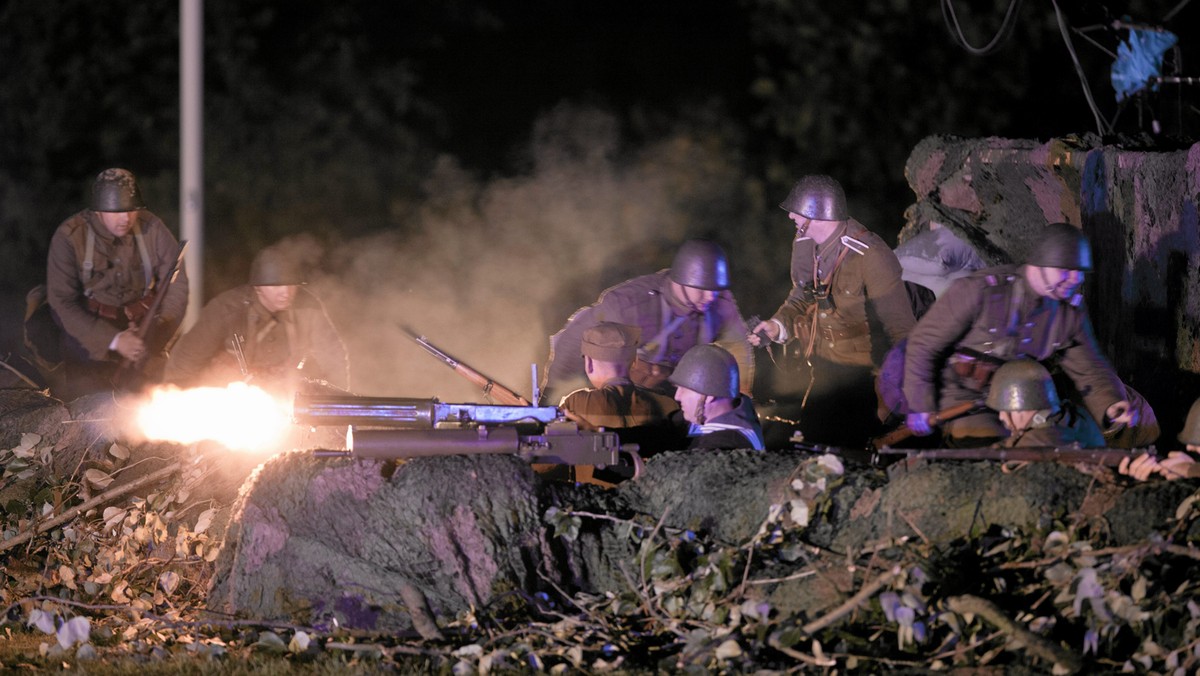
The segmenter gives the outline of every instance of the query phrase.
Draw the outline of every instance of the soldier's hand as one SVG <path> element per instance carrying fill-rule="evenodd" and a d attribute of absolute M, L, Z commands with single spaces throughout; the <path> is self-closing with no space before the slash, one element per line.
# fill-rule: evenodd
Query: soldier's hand
<path fill-rule="evenodd" d="M 1118 472 L 1129 476 L 1139 481 L 1145 481 L 1152 474 L 1159 471 L 1159 465 L 1156 459 L 1151 454 L 1144 454 L 1136 457 L 1131 456 L 1122 459 L 1118 467 Z"/>
<path fill-rule="evenodd" d="M 1159 460 L 1157 464 L 1159 473 L 1166 478 L 1172 480 L 1188 477 L 1191 466 L 1195 464 L 1195 460 L 1189 454 L 1179 451 L 1173 451 L 1168 454 L 1167 458 Z"/>
<path fill-rule="evenodd" d="M 1121 400 L 1109 406 L 1106 410 L 1106 416 L 1113 425 L 1124 425 L 1132 427 L 1137 425 L 1139 418 L 1138 411 L 1126 400 Z"/>
<path fill-rule="evenodd" d="M 141 359 L 145 353 L 145 342 L 131 330 L 127 330 L 117 334 L 115 347 L 117 352 L 124 358 L 134 361 Z"/>
<path fill-rule="evenodd" d="M 932 433 L 932 426 L 930 422 L 932 414 L 925 412 L 916 412 L 907 414 L 906 419 L 906 426 L 917 436 L 927 436 Z"/>
<path fill-rule="evenodd" d="M 759 322 L 757 325 L 751 328 L 751 332 L 747 338 L 751 345 L 756 347 L 761 345 L 765 342 L 774 342 L 778 337 L 780 333 L 780 327 L 773 321 L 768 320 Z"/>

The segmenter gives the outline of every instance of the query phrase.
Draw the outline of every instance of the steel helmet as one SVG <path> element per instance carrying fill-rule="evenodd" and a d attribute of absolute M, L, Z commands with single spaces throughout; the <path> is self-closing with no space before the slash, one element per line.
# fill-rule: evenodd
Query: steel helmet
<path fill-rule="evenodd" d="M 739 370 L 736 360 L 728 351 L 714 344 L 704 344 L 692 347 L 683 356 L 668 379 L 671 384 L 689 389 L 704 395 L 722 398 L 733 398 L 738 396 Z"/>
<path fill-rule="evenodd" d="M 99 212 L 126 212 L 144 209 L 145 205 L 133 173 L 127 170 L 119 168 L 108 168 L 98 174 L 91 187 L 90 209 Z"/>
<path fill-rule="evenodd" d="M 685 242 L 677 252 L 670 270 L 670 279 L 680 285 L 707 290 L 724 290 L 729 288 L 728 260 L 722 248 L 711 240 L 693 239 Z"/>
<path fill-rule="evenodd" d="M 797 182 L 787 197 L 779 206 L 786 211 L 812 219 L 827 221 L 840 221 L 849 219 L 849 215 L 845 195 L 842 187 L 836 179 L 826 175 L 810 175 L 804 177 Z"/>
<path fill-rule="evenodd" d="M 249 283 L 254 286 L 289 286 L 306 284 L 306 278 L 302 273 L 298 264 L 293 258 L 274 248 L 267 248 L 260 251 L 254 260 L 251 267 Z"/>
<path fill-rule="evenodd" d="M 1045 410 L 1058 411 L 1060 403 L 1053 380 L 1049 372 L 1043 365 L 1031 359 L 1019 359 L 1005 363 L 998 368 L 993 375 L 986 403 L 989 408 L 998 411 Z"/>
<path fill-rule="evenodd" d="M 1027 259 L 1025 263 L 1043 267 L 1052 267 L 1071 270 L 1088 271 L 1092 270 L 1092 255 L 1089 241 L 1080 229 L 1068 223 L 1054 223 L 1047 226 L 1037 244 Z"/>
<path fill-rule="evenodd" d="M 1200 399 L 1197 399 L 1191 407 L 1188 414 L 1183 428 L 1178 436 L 1178 440 L 1185 444 L 1200 445 Z"/>

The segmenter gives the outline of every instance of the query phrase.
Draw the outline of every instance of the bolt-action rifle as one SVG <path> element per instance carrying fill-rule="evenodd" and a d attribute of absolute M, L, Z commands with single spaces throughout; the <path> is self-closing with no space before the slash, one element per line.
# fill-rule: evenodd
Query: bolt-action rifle
<path fill-rule="evenodd" d="M 423 336 L 416 333 L 407 327 L 402 329 L 419 345 L 432 355 L 445 363 L 457 373 L 481 389 L 485 395 L 494 399 L 503 404 L 515 406 L 530 406 L 530 401 L 512 390 L 498 383 L 467 365 L 455 359 L 436 347 Z"/>
<path fill-rule="evenodd" d="M 1004 462 L 1057 462 L 1065 464 L 1083 463 L 1116 467 L 1126 458 L 1134 458 L 1146 453 L 1154 454 L 1153 448 L 1140 451 L 1123 449 L 1057 447 L 983 447 L 977 448 L 943 449 L 906 449 L 882 448 L 877 452 L 882 455 L 906 455 L 908 460 L 992 460 Z"/>
<path fill-rule="evenodd" d="M 936 412 L 930 416 L 929 423 L 931 427 L 935 426 L 947 421 L 985 408 L 983 402 L 971 401 L 958 404 Z M 914 433 L 905 423 L 889 432 L 874 438 L 870 442 L 870 449 L 875 450 L 886 448 L 912 437 Z"/>
<path fill-rule="evenodd" d="M 180 242 L 176 258 L 162 279 L 158 280 L 155 294 L 146 312 L 134 328 L 134 334 L 143 341 L 147 340 L 151 330 L 161 313 L 163 300 L 178 275 L 184 256 L 188 241 L 184 240 Z M 124 359 L 112 377 L 112 384 L 118 389 L 124 390 L 135 389 L 143 378 L 142 372 L 151 346 L 147 345 L 145 352 L 139 359 Z"/>

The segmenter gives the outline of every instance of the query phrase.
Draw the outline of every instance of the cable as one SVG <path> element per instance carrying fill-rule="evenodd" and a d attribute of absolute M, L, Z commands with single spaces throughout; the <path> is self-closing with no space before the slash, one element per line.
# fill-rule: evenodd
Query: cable
<path fill-rule="evenodd" d="M 942 0 L 941 5 L 944 22 L 955 41 L 969 53 L 978 56 L 987 55 L 993 51 L 1010 36 L 1015 22 L 1015 18 L 1021 4 L 1022 0 L 1010 0 L 1008 7 L 1001 25 L 989 42 L 982 47 L 976 47 L 970 44 L 963 32 L 953 7 L 953 0 Z"/>
<path fill-rule="evenodd" d="M 1066 46 L 1074 64 L 1078 76 L 1080 80 L 1085 97 L 1094 116 L 1098 132 L 1102 136 L 1109 131 L 1097 106 L 1070 38 L 1069 30 L 1058 4 L 1057 0 L 1051 0 L 1054 7 L 1057 21 Z"/>

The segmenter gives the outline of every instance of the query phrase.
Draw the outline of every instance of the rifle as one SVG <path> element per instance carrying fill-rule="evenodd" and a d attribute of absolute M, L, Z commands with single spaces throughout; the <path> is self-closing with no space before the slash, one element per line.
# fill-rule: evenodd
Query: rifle
<path fill-rule="evenodd" d="M 1115 467 L 1124 459 L 1137 457 L 1144 453 L 1154 453 L 1153 448 L 1140 453 L 1126 449 L 1084 448 L 1064 447 L 981 447 L 958 449 L 905 449 L 883 448 L 876 451 L 882 455 L 906 455 L 908 460 L 994 460 L 1004 462 L 1057 462 L 1065 464 L 1083 463 Z"/>
<path fill-rule="evenodd" d="M 445 363 L 457 373 L 483 390 L 484 395 L 495 399 L 502 404 L 527 407 L 531 405 L 529 401 L 514 391 L 496 382 L 472 368 L 451 357 L 430 343 L 424 336 L 420 335 L 406 327 L 402 329 L 428 352 Z"/>
<path fill-rule="evenodd" d="M 563 413 L 557 407 L 548 407 L 443 403 L 435 399 L 372 397 L 331 394 L 308 394 L 298 391 L 293 400 L 293 418 L 299 424 L 313 426 L 353 425 L 405 429 L 429 429 L 470 425 L 513 425 L 525 423 L 546 425 L 563 419 Z"/>
<path fill-rule="evenodd" d="M 176 279 L 183 260 L 188 241 L 184 240 L 179 243 L 177 255 L 164 277 L 159 280 L 152 302 L 145 314 L 134 329 L 134 334 L 144 341 L 161 313 L 161 305 L 171 285 Z M 113 376 L 112 383 L 117 389 L 125 390 L 134 388 L 144 366 L 146 355 L 149 350 L 145 350 L 142 357 L 135 360 L 125 358 L 122 362 Z"/>
<path fill-rule="evenodd" d="M 244 382 L 249 382 L 253 376 L 250 371 L 244 350 L 244 345 L 245 339 L 243 335 L 236 332 L 232 334 L 232 345 L 235 358 L 241 375 Z"/>
<path fill-rule="evenodd" d="M 635 479 L 641 473 L 642 461 L 636 444 L 622 444 L 615 432 L 583 431 L 573 422 L 558 420 L 544 425 L 537 434 L 521 434 L 517 427 L 509 425 L 469 425 L 457 428 L 393 429 L 362 429 L 351 425 L 347 435 L 347 450 L 316 449 L 312 453 L 317 457 L 344 457 L 386 459 L 397 459 L 453 455 L 514 454 L 528 462 L 553 466 L 564 465 L 593 468 L 588 472 L 582 472 L 574 479 L 608 488 L 625 479 Z"/>
<path fill-rule="evenodd" d="M 972 401 L 958 404 L 936 412 L 932 414 L 929 421 L 931 426 L 935 426 L 947 421 L 967 414 L 977 410 L 981 410 L 986 407 L 982 402 Z M 889 447 L 913 436 L 914 432 L 904 423 L 895 429 L 872 439 L 869 443 L 872 450 L 878 450 Z"/>

